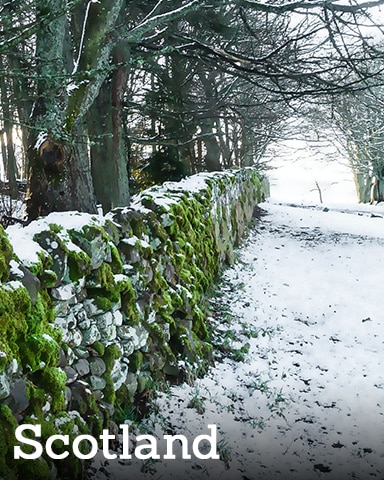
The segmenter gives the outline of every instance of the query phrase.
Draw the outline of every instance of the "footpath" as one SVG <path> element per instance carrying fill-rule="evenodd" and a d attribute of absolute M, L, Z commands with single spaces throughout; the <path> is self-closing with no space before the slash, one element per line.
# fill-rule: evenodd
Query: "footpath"
<path fill-rule="evenodd" d="M 206 376 L 172 388 L 157 398 L 154 413 L 142 423 L 146 433 L 157 436 L 182 434 L 191 439 L 208 432 L 207 425 L 217 425 L 217 449 L 221 460 L 181 459 L 176 448 L 177 460 L 105 460 L 100 456 L 91 469 L 92 477 L 101 480 L 108 478 L 196 479 L 249 480 L 384 479 L 384 313 L 382 280 L 384 269 L 384 218 L 361 212 L 265 203 L 260 206 L 259 219 L 238 254 L 237 262 L 224 273 L 211 303 L 216 362 Z"/>

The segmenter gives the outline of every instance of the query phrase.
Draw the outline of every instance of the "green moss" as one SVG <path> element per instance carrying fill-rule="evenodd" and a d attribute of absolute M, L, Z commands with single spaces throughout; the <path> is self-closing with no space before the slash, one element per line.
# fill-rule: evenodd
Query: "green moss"
<path fill-rule="evenodd" d="M 151 336 L 156 338 L 161 343 L 165 343 L 166 341 L 166 339 L 165 334 L 163 328 L 156 322 L 154 322 L 147 326 Z"/>
<path fill-rule="evenodd" d="M 63 229 L 63 227 L 57 224 L 51 223 L 50 225 L 49 223 L 49 228 L 51 232 L 56 233 L 60 233 Z"/>
<path fill-rule="evenodd" d="M 100 287 L 110 291 L 114 289 L 114 276 L 111 265 L 107 263 L 103 262 L 98 269 L 92 271 L 91 275 L 88 276 L 88 282 L 96 287 Z"/>
<path fill-rule="evenodd" d="M 113 305 L 119 303 L 121 298 L 119 292 L 114 290 L 107 290 L 104 288 L 88 288 L 87 290 L 88 294 L 88 298 L 92 298 L 96 306 L 102 310 L 107 311 L 111 309 Z"/>
<path fill-rule="evenodd" d="M 193 315 L 193 327 L 192 329 L 199 339 L 206 340 L 208 340 L 209 336 L 209 335 L 206 323 L 206 317 L 203 311 L 197 306 L 194 308 Z"/>
<path fill-rule="evenodd" d="M 52 269 L 58 274 L 63 275 L 65 272 L 65 263 L 67 263 L 69 270 L 67 274 L 70 281 L 77 281 L 90 271 L 90 259 L 85 251 L 78 249 L 70 248 L 71 238 L 68 233 L 58 226 L 51 224 L 49 230 L 41 231 L 35 234 L 33 238 L 45 251 L 39 255 L 41 266 L 37 265 L 34 269 L 30 270 L 39 277 L 44 274 L 44 270 Z M 54 259 L 47 253 L 52 252 Z M 55 248 L 51 247 L 56 244 Z M 49 258 L 44 258 L 48 255 Z"/>
<path fill-rule="evenodd" d="M 135 351 L 129 358 L 129 365 L 130 371 L 134 373 L 138 372 L 141 368 L 143 364 L 143 356 L 142 352 L 138 351 Z"/>
<path fill-rule="evenodd" d="M 92 414 L 88 416 L 87 421 L 89 423 L 90 427 L 90 432 L 91 430 L 93 436 L 97 438 L 98 437 L 102 434 L 102 432 L 105 422 L 104 415 L 99 411 L 97 412 Z M 86 445 L 85 443 L 84 446 Z"/>
<path fill-rule="evenodd" d="M 107 236 L 111 241 L 111 245 L 114 245 L 118 244 L 121 235 L 119 229 L 115 223 L 108 219 L 106 219 L 104 225 L 104 230 Z"/>
<path fill-rule="evenodd" d="M 33 307 L 27 290 L 20 284 L 20 283 L 16 282 L 15 283 L 2 285 L 0 287 L 0 349 L 2 353 L 2 367 L 10 363 L 13 357 L 20 361 L 20 352 L 22 352 L 28 330 L 28 324 L 27 319 Z"/>
<path fill-rule="evenodd" d="M 67 261 L 69 270 L 69 281 L 76 282 L 83 277 L 89 273 L 91 269 L 91 262 L 90 258 L 87 254 L 82 251 L 68 250 L 67 253 L 68 257 Z"/>
<path fill-rule="evenodd" d="M 106 372 L 109 373 L 111 372 L 114 365 L 115 360 L 119 359 L 122 355 L 120 349 L 115 345 L 109 345 L 105 350 L 103 357 L 106 367 Z"/>
<path fill-rule="evenodd" d="M 22 352 L 21 356 L 23 360 L 23 364 L 29 367 L 32 372 L 39 370 L 43 368 L 57 365 L 59 357 L 60 346 L 56 341 L 46 334 L 42 335 L 36 335 L 32 334 L 27 337 L 25 345 L 26 349 Z"/>
<path fill-rule="evenodd" d="M 168 237 L 167 233 L 164 227 L 160 221 L 159 220 L 158 216 L 153 213 L 148 215 L 147 222 L 152 238 L 156 238 L 160 240 L 160 245 L 164 245 L 164 243 Z"/>
<path fill-rule="evenodd" d="M 92 344 L 92 348 L 99 356 L 103 356 L 105 352 L 105 346 L 100 342 L 98 341 Z"/>
<path fill-rule="evenodd" d="M 231 224 L 233 232 L 238 232 L 238 220 L 243 214 L 244 209 L 251 209 L 255 198 L 262 195 L 260 180 L 255 173 L 246 172 L 240 175 L 222 175 L 208 179 L 206 189 L 192 193 L 168 193 L 168 197 L 176 202 L 166 208 L 156 205 L 155 191 L 144 196 L 143 201 L 152 211 L 143 213 L 127 209 L 118 210 L 116 216 L 122 220 L 121 228 L 112 223 L 104 228 L 92 225 L 84 227 L 81 232 L 66 232 L 59 225 L 53 225 L 39 239 L 49 245 L 56 239 L 64 262 L 53 269 L 53 258 L 46 252 L 39 252 L 39 262 L 30 270 L 42 281 L 42 289 L 34 306 L 26 290 L 16 283 L 0 285 L 0 349 L 6 356 L 0 355 L 0 369 L 4 368 L 14 357 L 23 369 L 30 403 L 25 421 L 43 424 L 43 440 L 52 433 L 67 433 L 71 436 L 76 428 L 74 419 L 65 416 L 64 407 L 65 374 L 57 368 L 61 341 L 60 331 L 52 326 L 54 319 L 54 310 L 46 288 L 55 285 L 63 271 L 70 271 L 63 281 L 77 281 L 86 275 L 88 298 L 94 298 L 96 306 L 105 311 L 111 310 L 121 300 L 121 308 L 130 325 L 144 321 L 136 301 L 147 300 L 143 307 L 148 318 L 149 313 L 156 312 L 156 321 L 144 324 L 150 333 L 145 352 L 136 351 L 129 357 L 131 373 L 141 372 L 139 380 L 139 391 L 143 393 L 153 388 L 154 380 L 164 381 L 163 363 L 174 365 L 181 359 L 194 364 L 194 372 L 204 370 L 209 364 L 212 355 L 203 300 L 206 293 L 219 271 L 221 259 L 225 254 L 227 243 L 220 239 L 220 230 L 214 222 Z M 17 468 L 10 457 L 12 440 L 8 435 L 15 426 L 13 417 L 0 406 L 0 433 L 7 442 L 0 445 L 0 476 L 14 480 L 21 477 L 41 479 L 48 475 L 52 464 L 48 458 L 39 462 L 21 462 Z M 92 345 L 93 354 L 101 356 L 106 364 L 104 400 L 114 405 L 119 414 L 125 409 L 125 419 L 133 407 L 133 394 L 125 385 L 115 393 L 111 372 L 115 362 L 122 355 L 117 345 L 104 346 L 100 341 Z M 77 409 L 88 424 L 77 427 L 81 433 L 90 431 L 99 434 L 110 416 L 101 409 L 94 395 L 90 394 L 80 398 Z M 234 182 L 241 182 L 244 189 L 227 219 L 227 209 L 218 208 L 218 219 L 211 216 L 213 190 L 226 192 L 233 188 Z M 68 463 L 60 462 L 58 478 L 80 478 L 81 466 L 72 457 Z M 0 258 L 0 281 L 7 279 L 10 245 L 5 245 L 4 261 Z M 120 275 L 123 271 L 123 261 L 128 264 L 131 258 L 135 260 L 132 278 L 138 279 L 133 288 L 130 277 Z M 72 239 L 82 250 L 69 250 L 65 238 Z M 47 402 L 51 403 L 51 416 L 43 415 L 42 411 Z M 133 234 L 137 236 L 137 243 L 121 240 L 123 234 L 129 239 Z M 92 259 L 92 270 L 89 254 L 96 251 L 97 260 Z M 111 242 L 120 243 L 118 250 Z M 0 244 L 4 236 L 0 228 Z M 60 428 L 53 421 L 59 419 Z M 172 338 L 168 342 L 168 329 Z M 233 239 L 228 238 L 230 248 Z"/>
<path fill-rule="evenodd" d="M 112 308 L 112 303 L 110 299 L 104 296 L 100 295 L 95 295 L 91 298 L 93 298 L 94 302 L 97 307 L 98 308 L 104 311 L 108 311 L 109 310 Z"/>
<path fill-rule="evenodd" d="M 105 373 L 103 376 L 104 380 L 106 381 L 106 385 L 104 389 L 103 388 L 104 401 L 113 405 L 115 403 L 116 397 L 113 380 L 110 374 L 111 373 Z"/>
<path fill-rule="evenodd" d="M 0 224 L 0 280 L 3 282 L 7 280 L 9 276 L 9 263 L 12 258 L 13 254 L 13 250 L 11 245 L 5 232 L 2 226 Z"/>
<path fill-rule="evenodd" d="M 116 291 L 125 294 L 134 299 L 135 295 L 131 280 L 128 276 L 119 275 L 114 278 L 115 284 L 114 283 L 115 289 Z"/>
<path fill-rule="evenodd" d="M 136 294 L 132 286 L 126 290 L 122 292 L 121 297 L 122 306 L 122 310 L 125 315 L 129 320 L 129 324 L 134 325 L 138 324 L 141 320 L 141 315 L 137 308 L 136 301 Z"/>
<path fill-rule="evenodd" d="M 17 468 L 18 474 L 18 478 L 27 478 L 30 480 L 43 480 L 47 479 L 47 480 L 51 478 L 51 468 L 47 462 L 44 458 L 39 458 L 41 459 L 33 460 L 23 461 L 19 463 Z"/>
<path fill-rule="evenodd" d="M 49 269 L 50 270 L 44 270 L 40 276 L 39 278 L 41 282 L 41 288 L 50 288 L 55 286 L 58 280 L 58 276 L 57 275 L 54 271 Z"/>
<path fill-rule="evenodd" d="M 175 331 L 176 327 L 175 319 L 174 319 L 172 315 L 165 311 L 161 311 L 160 314 L 162 320 L 168 324 L 169 324 L 169 326 L 171 334 Z"/>
<path fill-rule="evenodd" d="M 51 412 L 58 412 L 64 410 L 65 406 L 65 401 L 64 394 L 66 382 L 66 374 L 61 369 L 54 367 L 46 368 L 43 369 L 39 378 L 40 385 L 45 391 L 50 393 L 52 398 L 51 405 Z"/>
<path fill-rule="evenodd" d="M 137 421 L 137 417 L 136 410 L 134 403 L 134 395 L 128 388 L 124 383 L 121 388 L 116 392 L 115 409 L 114 420 L 117 425 L 123 423 L 127 420 L 132 420 Z"/>
<path fill-rule="evenodd" d="M 44 406 L 47 402 L 49 400 L 47 392 L 46 392 L 35 383 L 28 381 L 26 387 L 27 385 L 27 395 L 29 399 L 29 411 L 33 412 L 34 416 L 36 413 L 40 415 Z"/>
<path fill-rule="evenodd" d="M 112 260 L 111 261 L 111 267 L 112 271 L 114 274 L 118 274 L 123 272 L 123 265 L 118 249 L 115 245 L 111 243 L 110 245 L 111 251 L 111 256 Z"/>
<path fill-rule="evenodd" d="M 132 215 L 130 219 L 130 223 L 132 230 L 133 234 L 139 238 L 141 238 L 146 232 L 146 228 L 144 220 L 142 216 L 138 215 L 136 216 Z"/>
<path fill-rule="evenodd" d="M 2 477 L 11 480 L 16 480 L 15 473 L 11 467 L 13 462 L 13 448 L 16 443 L 14 433 L 18 425 L 9 407 L 5 405 L 0 404 L 0 434 L 1 438 L 0 447 L 0 472 Z"/>

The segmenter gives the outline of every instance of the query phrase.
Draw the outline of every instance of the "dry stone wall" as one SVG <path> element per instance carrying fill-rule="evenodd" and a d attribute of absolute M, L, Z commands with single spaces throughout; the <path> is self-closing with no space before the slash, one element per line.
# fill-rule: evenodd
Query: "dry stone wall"
<path fill-rule="evenodd" d="M 0 435 L 6 440 L 0 447 L 0 478 L 48 478 L 54 471 L 58 478 L 80 478 L 82 465 L 73 458 L 56 468 L 48 458 L 32 461 L 13 460 L 14 431 L 19 422 L 44 424 L 43 437 L 58 433 L 76 435 L 83 433 L 98 435 L 114 421 L 123 420 L 132 406 L 139 404 L 143 395 L 165 380 L 174 377 L 181 379 L 189 372 L 197 374 L 210 363 L 209 326 L 202 305 L 203 296 L 214 280 L 223 264 L 233 262 L 233 249 L 239 242 L 251 220 L 254 208 L 268 193 L 268 184 L 254 169 L 238 171 L 195 175 L 183 181 L 150 188 L 134 198 L 130 207 L 116 209 L 104 216 L 77 213 L 52 214 L 25 227 L 15 226 L 0 234 Z"/>

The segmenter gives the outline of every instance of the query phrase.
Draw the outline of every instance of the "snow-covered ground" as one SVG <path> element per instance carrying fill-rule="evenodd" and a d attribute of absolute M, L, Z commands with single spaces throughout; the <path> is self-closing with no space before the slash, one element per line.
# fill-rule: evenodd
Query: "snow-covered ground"
<path fill-rule="evenodd" d="M 280 480 L 353 479 L 384 478 L 384 314 L 381 277 L 384 267 L 384 211 L 380 205 L 363 207 L 354 203 L 353 184 L 347 177 L 324 175 L 323 167 L 298 177 L 283 169 L 272 172 L 272 195 L 269 201 L 260 205 L 262 214 L 239 253 L 238 262 L 224 273 L 212 303 L 212 322 L 215 332 L 217 361 L 205 377 L 171 389 L 158 398 L 156 411 L 144 423 L 148 434 L 158 435 L 160 440 L 164 434 L 183 434 L 192 441 L 197 435 L 209 433 L 206 425 L 217 424 L 219 460 L 187 460 L 131 461 L 117 460 L 105 461 L 100 455 L 94 465 L 96 479 L 113 478 L 119 480 L 132 478 L 177 479 Z M 312 198 L 313 176 L 322 188 L 324 204 L 318 204 L 319 198 Z M 340 200 L 340 187 L 347 190 Z"/>

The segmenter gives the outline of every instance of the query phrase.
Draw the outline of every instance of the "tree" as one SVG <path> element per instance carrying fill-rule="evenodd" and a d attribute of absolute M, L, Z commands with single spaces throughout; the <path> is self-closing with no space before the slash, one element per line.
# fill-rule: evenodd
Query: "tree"
<path fill-rule="evenodd" d="M 383 88 L 377 88 L 356 94 L 347 95 L 340 99 L 332 109 L 331 123 L 339 134 L 337 138 L 339 147 L 349 160 L 353 173 L 359 202 L 365 203 L 384 200 L 384 116 L 383 111 L 384 103 Z"/>
<path fill-rule="evenodd" d="M 24 134 L 28 131 L 29 196 L 27 210 L 29 220 L 53 210 L 75 209 L 93 212 L 99 202 L 105 210 L 129 203 L 129 193 L 127 160 L 138 148 L 134 141 L 148 145 L 154 153 L 168 151 L 193 171 L 202 168 L 217 169 L 230 166 L 255 163 L 288 114 L 290 106 L 300 98 L 317 99 L 321 96 L 356 92 L 374 85 L 381 70 L 382 51 L 367 33 L 368 25 L 374 26 L 369 14 L 371 8 L 384 4 L 384 0 L 342 3 L 327 0 L 259 2 L 252 0 L 234 0 L 225 3 L 191 0 L 138 2 L 122 0 L 43 0 L 20 2 L 12 0 L 0 7 L 1 54 L 5 62 L 4 87 L 13 99 L 10 103 L 11 126 L 20 125 Z M 134 129 L 125 121 L 134 117 L 137 122 Z M 2 118 L 7 117 L 7 104 L 2 103 Z M 145 135 L 140 136 L 136 125 L 144 127 Z M 136 97 L 130 97 L 134 77 Z"/>

